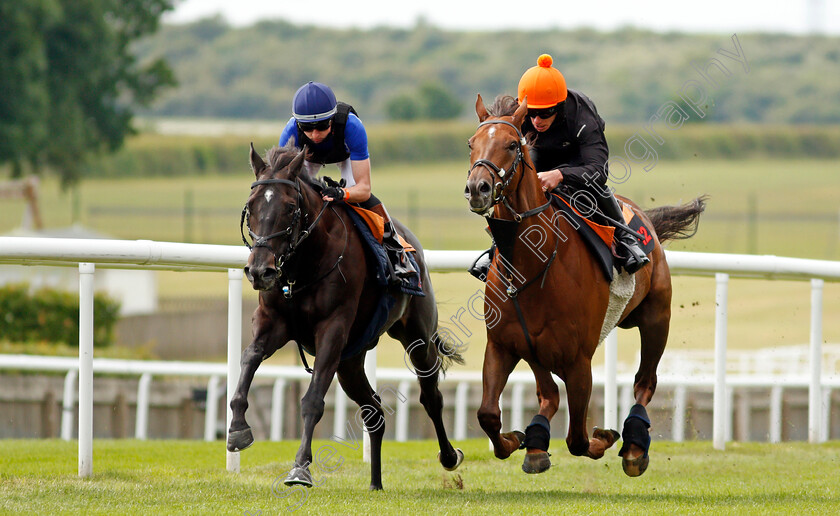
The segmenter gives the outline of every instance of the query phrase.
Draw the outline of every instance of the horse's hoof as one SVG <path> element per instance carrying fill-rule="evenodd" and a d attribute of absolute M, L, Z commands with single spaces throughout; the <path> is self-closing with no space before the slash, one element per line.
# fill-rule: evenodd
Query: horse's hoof
<path fill-rule="evenodd" d="M 449 467 L 442 464 L 440 451 L 438 454 L 438 460 L 447 471 L 453 471 L 457 469 L 462 463 L 464 459 L 464 454 L 461 449 L 457 448 L 455 449 L 456 455 L 456 462 L 453 466 Z"/>
<path fill-rule="evenodd" d="M 383 490 L 382 484 L 378 485 L 371 484 L 369 487 L 369 490 L 372 491 L 379 491 Z"/>
<path fill-rule="evenodd" d="M 602 429 L 595 426 L 593 433 L 593 437 L 601 440 L 607 443 L 605 450 L 609 448 L 619 439 L 620 435 L 617 431 L 609 429 Z"/>
<path fill-rule="evenodd" d="M 541 451 L 536 453 L 527 453 L 523 462 L 522 469 L 525 473 L 532 474 L 539 474 L 549 469 L 551 465 L 549 452 Z"/>
<path fill-rule="evenodd" d="M 237 452 L 246 449 L 252 445 L 254 441 L 254 437 L 250 428 L 244 428 L 246 429 L 233 431 L 229 432 L 227 444 L 227 450 L 231 452 Z"/>
<path fill-rule="evenodd" d="M 633 459 L 622 458 L 622 468 L 626 475 L 630 477 L 637 477 L 642 475 L 646 470 L 649 464 L 649 456 L 641 455 Z"/>
<path fill-rule="evenodd" d="M 309 488 L 313 486 L 312 476 L 307 468 L 296 466 L 292 468 L 284 482 L 285 486 L 291 486 L 300 485 Z"/>
<path fill-rule="evenodd" d="M 524 441 L 525 441 L 526 435 L 524 432 L 516 430 L 508 433 L 502 434 L 502 437 L 505 437 L 509 439 L 516 439 L 519 444 L 517 449 L 521 450 L 526 448 Z"/>

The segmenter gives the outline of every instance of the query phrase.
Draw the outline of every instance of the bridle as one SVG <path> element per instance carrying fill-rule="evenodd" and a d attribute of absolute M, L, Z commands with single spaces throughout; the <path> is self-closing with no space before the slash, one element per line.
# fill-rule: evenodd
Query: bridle
<path fill-rule="evenodd" d="M 478 159 L 470 167 L 469 174 L 478 166 L 484 166 L 491 170 L 499 179 L 493 187 L 493 207 L 501 202 L 511 212 L 516 223 L 521 223 L 523 219 L 540 213 L 548 208 L 552 204 L 550 200 L 536 208 L 519 213 L 510 204 L 505 193 L 513 178 L 520 166 L 531 166 L 524 159 L 523 147 L 526 141 L 519 128 L 512 123 L 504 120 L 496 119 L 482 121 L 477 128 L 491 124 L 502 124 L 510 126 L 515 130 L 518 137 L 518 144 L 515 158 L 509 169 L 503 169 L 488 159 Z M 513 285 L 513 278 L 509 269 L 507 273 L 507 286 L 506 293 L 512 301 L 526 341 L 534 361 L 539 364 L 536 349 L 529 333 L 523 311 L 518 299 L 518 295 L 537 280 L 542 279 L 540 289 L 544 286 L 545 279 L 548 271 L 557 256 L 557 247 L 560 241 L 559 237 L 555 243 L 555 249 L 541 272 L 525 282 L 518 288 Z M 508 265 L 499 260 L 501 268 L 508 269 Z M 503 272 L 499 269 L 499 275 Z"/>
<path fill-rule="evenodd" d="M 478 166 L 483 166 L 489 169 L 498 179 L 493 187 L 493 198 L 492 207 L 502 203 L 513 215 L 515 221 L 520 222 L 525 218 L 538 214 L 548 208 L 550 201 L 534 209 L 521 213 L 517 212 L 511 205 L 505 193 L 520 165 L 531 167 L 524 159 L 523 147 L 526 145 L 526 141 L 519 128 L 512 123 L 505 120 L 495 119 L 493 120 L 485 120 L 478 125 L 477 129 L 485 125 L 496 124 L 504 124 L 514 129 L 518 138 L 518 143 L 515 157 L 509 168 L 503 169 L 490 160 L 482 158 L 475 161 L 471 166 L 468 175 Z"/>
<path fill-rule="evenodd" d="M 264 236 L 258 235 L 251 229 L 249 219 L 250 211 L 247 202 L 242 211 L 240 222 L 240 231 L 243 242 L 250 251 L 260 247 L 268 249 L 275 258 L 275 266 L 279 275 L 283 276 L 283 268 L 290 260 L 300 246 L 307 238 L 324 213 L 329 203 L 328 200 L 324 202 L 318 214 L 310 225 L 305 229 L 301 229 L 307 217 L 302 211 L 303 197 L 298 178 L 294 181 L 276 178 L 255 181 L 251 185 L 252 190 L 258 186 L 272 184 L 280 184 L 291 186 L 295 189 L 297 197 L 297 205 L 288 227 L 280 231 Z M 268 242 L 273 239 L 289 236 L 289 246 L 286 252 L 278 256 Z M 253 244 L 249 243 L 244 233 L 244 227 L 247 227 L 249 236 L 253 239 Z"/>

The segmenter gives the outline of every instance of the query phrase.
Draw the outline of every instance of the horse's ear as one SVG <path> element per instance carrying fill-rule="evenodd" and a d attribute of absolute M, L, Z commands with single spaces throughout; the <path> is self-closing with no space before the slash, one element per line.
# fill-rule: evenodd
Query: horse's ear
<path fill-rule="evenodd" d="M 527 104 L 527 95 L 522 100 L 518 108 L 514 113 L 513 118 L 513 122 L 515 126 L 521 128 L 522 124 L 523 123 L 528 111 Z"/>
<path fill-rule="evenodd" d="M 489 115 L 486 109 L 482 98 L 480 94 L 478 94 L 475 108 L 480 122 L 484 122 L 488 117 Z"/>
<path fill-rule="evenodd" d="M 250 147 L 250 155 L 249 155 L 251 167 L 255 175 L 258 176 L 266 166 L 265 162 L 263 160 L 255 150 L 252 141 Z"/>
<path fill-rule="evenodd" d="M 302 150 L 298 154 L 289 164 L 288 169 L 290 176 L 294 178 L 298 177 L 302 169 L 302 165 L 305 157 L 308 151 L 307 146 L 304 146 Z"/>

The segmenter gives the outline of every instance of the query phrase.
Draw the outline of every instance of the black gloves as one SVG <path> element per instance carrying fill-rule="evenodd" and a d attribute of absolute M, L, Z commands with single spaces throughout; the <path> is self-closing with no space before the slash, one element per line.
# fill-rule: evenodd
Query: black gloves
<path fill-rule="evenodd" d="M 344 201 L 347 193 L 343 187 L 346 185 L 346 181 L 342 178 L 339 182 L 337 182 L 328 176 L 324 176 L 323 181 L 327 186 L 323 189 L 321 193 L 323 197 L 330 197 L 335 201 Z"/>
<path fill-rule="evenodd" d="M 346 192 L 343 188 L 336 186 L 331 186 L 323 189 L 321 193 L 322 197 L 330 197 L 336 201 L 341 201 L 345 200 Z"/>

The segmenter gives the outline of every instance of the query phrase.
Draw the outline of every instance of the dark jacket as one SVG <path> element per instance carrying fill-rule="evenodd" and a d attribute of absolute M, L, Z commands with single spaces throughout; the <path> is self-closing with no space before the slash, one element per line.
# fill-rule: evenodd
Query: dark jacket
<path fill-rule="evenodd" d="M 563 184 L 574 189 L 587 188 L 587 179 L 601 187 L 606 183 L 607 175 L 605 168 L 609 153 L 606 139 L 604 133 L 605 124 L 591 100 L 583 94 L 570 89 L 560 111 L 547 131 L 540 133 L 535 130 L 527 116 L 521 130 L 532 140 L 531 157 L 538 173 L 560 168 L 564 177 Z"/>

